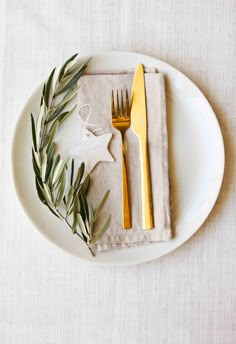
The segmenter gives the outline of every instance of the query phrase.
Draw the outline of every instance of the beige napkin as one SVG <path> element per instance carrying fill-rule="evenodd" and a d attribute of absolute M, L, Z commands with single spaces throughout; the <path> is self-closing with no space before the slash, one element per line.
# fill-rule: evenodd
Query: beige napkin
<path fill-rule="evenodd" d="M 168 146 L 166 122 L 166 110 L 164 76 L 160 73 L 153 72 L 145 73 L 146 96 L 147 102 L 148 124 L 148 135 L 153 202 L 155 229 L 151 230 L 142 230 L 141 200 L 140 164 L 138 139 L 130 126 L 125 136 L 127 151 L 128 176 L 130 193 L 130 200 L 132 212 L 132 229 L 127 231 L 123 230 L 122 225 L 122 198 L 121 139 L 120 133 L 113 128 L 111 122 L 111 91 L 121 89 L 131 91 L 133 77 L 133 73 L 126 73 L 91 75 L 85 75 L 80 78 L 79 82 L 80 88 L 78 94 L 78 105 L 91 104 L 91 115 L 88 122 L 96 124 L 97 128 L 104 129 L 96 134 L 98 135 L 111 132 L 113 135 L 109 147 L 111 153 L 116 162 L 101 162 L 96 166 L 91 175 L 92 182 L 91 189 L 89 196 L 95 206 L 101 198 L 107 189 L 110 189 L 110 194 L 103 212 L 104 216 L 102 219 L 104 221 L 108 214 L 111 214 L 112 218 L 110 227 L 96 245 L 98 251 L 125 247 L 129 247 L 151 243 L 157 241 L 165 241 L 171 239 L 170 207 L 169 198 L 168 155 Z M 82 120 L 86 120 L 87 114 L 82 112 Z"/>

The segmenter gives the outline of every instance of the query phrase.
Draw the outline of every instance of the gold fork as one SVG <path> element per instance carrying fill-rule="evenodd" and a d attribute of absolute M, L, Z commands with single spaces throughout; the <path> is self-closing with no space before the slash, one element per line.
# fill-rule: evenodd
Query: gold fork
<path fill-rule="evenodd" d="M 121 98 L 119 101 L 119 94 L 117 90 L 116 97 L 116 108 L 115 105 L 114 98 L 114 94 L 112 90 L 111 102 L 112 122 L 113 127 L 119 131 L 120 131 L 122 140 L 122 192 L 123 214 L 123 229 L 131 229 L 131 219 L 129 199 L 127 173 L 126 154 L 126 150 L 124 142 L 124 138 L 126 130 L 130 127 L 130 109 L 129 102 L 128 91 L 126 90 L 125 106 L 124 107 L 123 93 L 121 90 Z"/>

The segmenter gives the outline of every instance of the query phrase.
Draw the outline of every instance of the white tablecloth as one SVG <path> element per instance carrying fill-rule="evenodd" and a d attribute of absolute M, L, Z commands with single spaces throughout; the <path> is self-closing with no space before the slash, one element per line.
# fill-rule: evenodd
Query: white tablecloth
<path fill-rule="evenodd" d="M 92 344 L 160 344 L 232 344 L 236 342 L 236 250 L 236 206 L 235 187 L 236 99 L 235 94 L 236 66 L 235 62 L 236 44 L 235 0 L 166 0 L 132 1 L 98 0 L 82 1 L 44 0 L 40 1 L 2 0 L 0 6 L 0 170 L 0 344 L 7 344 L 75 343 Z M 78 51 L 84 54 L 105 50 L 123 50 L 140 52 L 160 58 L 178 68 L 194 81 L 206 95 L 215 111 L 223 132 L 226 151 L 226 170 L 222 190 L 213 211 L 205 223 L 193 238 L 171 254 L 146 264 L 128 267 L 96 267 L 80 261 L 66 254 L 44 239 L 29 221 L 23 211 L 15 194 L 11 176 L 11 139 L 18 116 L 27 98 L 52 67 Z"/>

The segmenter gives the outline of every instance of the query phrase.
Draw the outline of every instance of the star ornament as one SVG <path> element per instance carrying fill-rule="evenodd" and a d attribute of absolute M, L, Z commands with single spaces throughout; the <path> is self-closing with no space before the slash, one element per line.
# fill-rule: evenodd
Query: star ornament
<path fill-rule="evenodd" d="M 108 145 L 112 137 L 112 133 L 109 133 L 102 135 L 97 136 L 95 135 L 87 129 L 83 129 L 83 139 L 81 143 L 70 151 L 70 155 L 78 157 L 80 161 L 85 163 L 87 173 L 90 173 L 99 162 L 113 162 L 114 160 L 108 149 Z"/>

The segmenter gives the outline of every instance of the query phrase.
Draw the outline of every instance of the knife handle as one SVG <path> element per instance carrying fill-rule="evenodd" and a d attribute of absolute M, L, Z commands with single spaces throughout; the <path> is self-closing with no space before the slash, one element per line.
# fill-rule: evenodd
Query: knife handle
<path fill-rule="evenodd" d="M 140 154 L 141 176 L 141 187 L 142 209 L 142 223 L 143 229 L 153 229 L 154 225 L 153 214 L 152 193 L 151 188 L 151 179 L 150 174 L 149 159 L 147 142 L 140 140 Z"/>
<path fill-rule="evenodd" d="M 127 177 L 126 157 L 126 152 L 123 134 L 122 136 L 122 193 L 123 213 L 123 228 L 127 230 L 127 229 L 131 229 L 131 216 L 129 200 L 128 184 Z"/>

